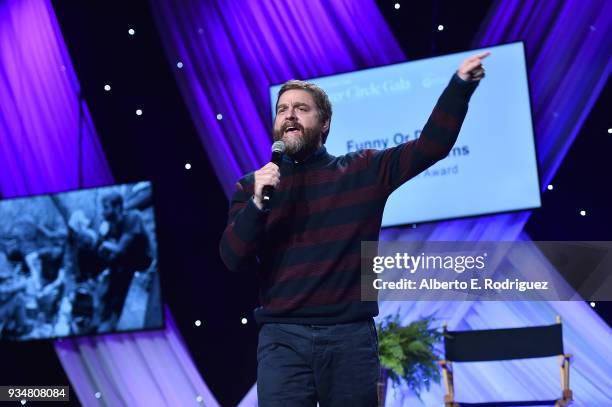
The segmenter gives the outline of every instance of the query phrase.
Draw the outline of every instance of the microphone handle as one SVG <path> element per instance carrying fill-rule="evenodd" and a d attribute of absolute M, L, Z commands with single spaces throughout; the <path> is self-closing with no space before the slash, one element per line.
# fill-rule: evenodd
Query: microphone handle
<path fill-rule="evenodd" d="M 269 185 L 264 185 L 262 193 L 262 201 L 264 208 L 267 208 L 273 194 L 274 187 Z M 282 152 L 277 151 L 273 151 L 271 161 L 273 163 L 280 167 L 282 159 Z"/>

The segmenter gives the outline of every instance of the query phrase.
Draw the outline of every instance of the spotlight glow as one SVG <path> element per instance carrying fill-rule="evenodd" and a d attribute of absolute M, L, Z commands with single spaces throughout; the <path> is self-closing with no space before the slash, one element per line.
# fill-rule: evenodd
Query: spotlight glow
<path fill-rule="evenodd" d="M 223 119 L 223 115 L 219 113 L 219 114 L 216 115 L 217 120 L 221 120 Z"/>
<path fill-rule="evenodd" d="M 184 65 L 183 64 L 181 61 L 178 61 L 176 65 L 178 69 L 179 67 L 179 69 L 183 68 Z"/>
<path fill-rule="evenodd" d="M 442 25 L 438 25 L 437 29 L 439 30 L 437 31 L 442 31 L 444 30 L 444 26 Z"/>
<path fill-rule="evenodd" d="M 101 394 L 100 392 L 96 392 L 94 395 L 96 399 L 100 399 L 101 398 Z"/>
<path fill-rule="evenodd" d="M 586 216 L 586 211 L 585 210 L 581 210 L 580 213 L 581 216 Z"/>
<path fill-rule="evenodd" d="M 553 188 L 554 188 L 552 184 L 549 184 L 547 187 L 548 190 L 553 190 Z"/>
<path fill-rule="evenodd" d="M 248 324 L 246 323 L 248 322 L 246 318 L 242 318 L 241 323 L 244 325 Z"/>
<path fill-rule="evenodd" d="M 143 112 L 141 109 L 137 109 L 136 111 L 136 115 L 139 116 L 140 116 L 144 113 Z"/>
<path fill-rule="evenodd" d="M 200 320 L 196 320 L 195 322 L 195 326 L 197 327 L 201 326 L 201 322 Z"/>
<path fill-rule="evenodd" d="M 192 169 L 191 168 L 191 164 L 190 163 L 186 163 L 185 165 L 185 169 L 188 170 Z M 200 321 L 195 321 L 198 322 Z"/>
<path fill-rule="evenodd" d="M 135 34 L 135 30 L 131 28 L 128 30 L 128 34 L 131 36 L 133 36 Z"/>
<path fill-rule="evenodd" d="M 595 308 L 596 304 L 595 302 L 590 302 L 590 306 L 593 308 Z"/>
<path fill-rule="evenodd" d="M 203 399 L 202 396 L 198 395 L 196 398 L 196 400 L 198 403 L 202 403 Z"/>
<path fill-rule="evenodd" d="M 395 7 L 396 10 L 400 9 L 400 3 L 395 3 L 394 7 Z"/>
<path fill-rule="evenodd" d="M 608 128 L 607 132 L 609 133 L 607 134 L 612 134 L 612 128 Z"/>
<path fill-rule="evenodd" d="M 105 91 L 109 91 L 111 90 L 111 86 L 107 84 L 105 86 L 104 84 L 104 89 Z"/>

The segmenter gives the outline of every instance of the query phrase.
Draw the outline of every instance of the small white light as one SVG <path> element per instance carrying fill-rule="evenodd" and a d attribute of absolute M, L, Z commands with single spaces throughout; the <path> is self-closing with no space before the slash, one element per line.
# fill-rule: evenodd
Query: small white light
<path fill-rule="evenodd" d="M 444 30 L 444 26 L 440 24 L 441 25 L 438 25 L 437 29 L 439 30 L 437 31 L 442 31 Z"/>
<path fill-rule="evenodd" d="M 132 36 L 135 34 L 135 30 L 131 28 L 128 30 L 128 34 Z"/>
<path fill-rule="evenodd" d="M 581 210 L 580 213 L 581 216 L 586 216 L 586 211 L 585 210 Z"/>
<path fill-rule="evenodd" d="M 183 68 L 184 65 L 183 65 L 182 61 L 178 61 L 176 65 L 178 69 L 179 67 L 179 69 Z"/>
<path fill-rule="evenodd" d="M 21 402 L 22 405 L 25 405 L 27 403 L 26 399 L 22 399 Z"/>
<path fill-rule="evenodd" d="M 223 117 L 222 114 L 220 114 L 220 113 L 216 115 L 217 120 L 222 120 Z"/>
<path fill-rule="evenodd" d="M 188 170 L 192 169 L 191 168 L 191 164 L 190 163 L 186 163 L 185 165 L 185 169 Z M 197 323 L 196 324 L 200 321 L 199 320 L 195 322 Z"/>
<path fill-rule="evenodd" d="M 202 403 L 203 399 L 202 396 L 198 395 L 196 398 L 196 400 L 198 403 Z"/>
<path fill-rule="evenodd" d="M 245 325 L 247 324 L 247 320 L 246 318 L 242 318 L 241 322 L 244 326 Z"/>
<path fill-rule="evenodd" d="M 395 7 L 396 10 L 400 9 L 400 3 L 395 3 L 394 7 Z"/>
<path fill-rule="evenodd" d="M 201 326 L 201 322 L 200 320 L 196 320 L 195 322 L 195 326 L 197 327 Z"/>
<path fill-rule="evenodd" d="M 549 184 L 547 187 L 548 190 L 553 190 L 553 188 L 554 188 L 552 184 Z"/>
<path fill-rule="evenodd" d="M 104 84 L 104 89 L 105 91 L 109 91 L 111 90 L 111 86 L 107 84 L 105 86 Z"/>
<path fill-rule="evenodd" d="M 608 128 L 607 132 L 609 133 L 607 134 L 612 134 L 612 128 Z"/>
<path fill-rule="evenodd" d="M 596 305 L 596 303 L 594 302 L 590 302 L 590 305 L 593 309 Z"/>
<path fill-rule="evenodd" d="M 144 112 L 140 109 L 137 109 L 136 111 L 136 115 L 141 116 L 143 113 Z"/>
<path fill-rule="evenodd" d="M 96 392 L 94 395 L 96 399 L 100 399 L 101 398 L 101 394 L 100 392 Z"/>

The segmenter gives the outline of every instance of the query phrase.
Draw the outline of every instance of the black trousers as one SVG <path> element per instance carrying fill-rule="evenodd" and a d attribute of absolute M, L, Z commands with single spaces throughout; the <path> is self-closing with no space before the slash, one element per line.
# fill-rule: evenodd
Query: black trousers
<path fill-rule="evenodd" d="M 103 297 L 104 308 L 102 317 L 103 321 L 110 318 L 116 314 L 117 322 L 121 315 L 135 272 L 130 270 L 122 269 L 111 269 L 109 280 L 108 290 Z"/>
<path fill-rule="evenodd" d="M 273 323 L 264 324 L 260 332 L 257 355 L 258 359 L 258 401 L 260 407 L 289 406 L 316 406 L 317 402 L 323 407 L 347 406 L 352 407 L 377 407 L 377 394 L 376 387 L 380 371 L 377 336 L 374 321 L 370 320 L 352 323 L 331 325 L 305 325 Z"/>

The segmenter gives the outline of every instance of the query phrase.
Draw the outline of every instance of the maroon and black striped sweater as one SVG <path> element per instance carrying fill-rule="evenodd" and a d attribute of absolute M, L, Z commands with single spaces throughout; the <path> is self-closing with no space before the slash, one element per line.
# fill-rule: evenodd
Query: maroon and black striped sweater
<path fill-rule="evenodd" d="M 239 180 L 229 211 L 229 220 L 220 243 L 221 258 L 229 269 L 251 268 L 259 271 L 261 306 L 254 311 L 257 323 L 278 322 L 312 324 L 333 324 L 361 320 L 378 315 L 378 303 L 360 300 L 360 259 L 361 241 L 377 241 L 387 197 L 400 185 L 448 155 L 457 137 L 468 108 L 468 101 L 479 82 L 465 82 L 455 74 L 439 99 L 419 138 L 386 150 L 364 150 L 338 157 L 332 156 L 322 147 L 303 162 L 295 162 L 287 156 L 280 165 L 281 180 L 266 211 L 259 210 L 253 202 L 254 176 L 251 172 Z"/>

